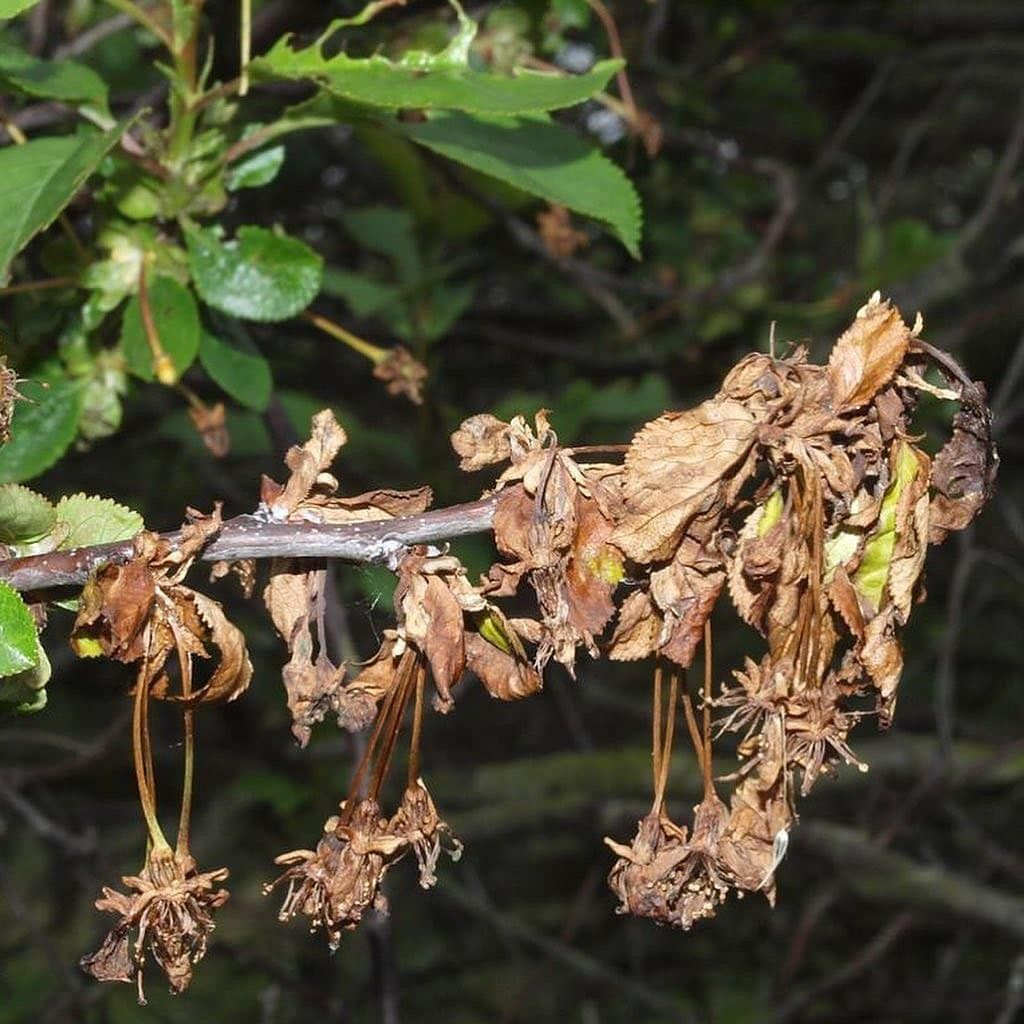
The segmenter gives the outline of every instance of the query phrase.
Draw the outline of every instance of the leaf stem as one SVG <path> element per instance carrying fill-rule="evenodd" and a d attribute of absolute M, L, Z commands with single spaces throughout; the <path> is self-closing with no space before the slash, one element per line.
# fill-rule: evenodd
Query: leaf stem
<path fill-rule="evenodd" d="M 416 784 L 420 774 L 420 751 L 426 671 L 421 662 L 417 664 L 415 699 L 410 746 L 407 781 L 410 788 Z"/>
<path fill-rule="evenodd" d="M 238 94 L 241 98 L 247 95 L 249 87 L 248 65 L 251 58 L 251 43 L 252 15 L 251 0 L 241 0 L 240 33 L 240 72 L 238 82 Z"/>
<path fill-rule="evenodd" d="M 0 288 L 0 296 L 4 296 L 50 289 L 75 288 L 79 287 L 77 279 L 72 277 L 57 277 L 34 281 L 25 282 Z"/>
<path fill-rule="evenodd" d="M 149 688 L 149 659 L 152 634 L 150 626 L 146 629 L 146 654 L 137 675 L 133 707 L 132 733 L 133 761 L 140 802 L 153 850 L 170 851 L 170 847 L 163 833 L 156 815 L 155 785 L 148 722 Z"/>
<path fill-rule="evenodd" d="M 299 316 L 331 336 L 341 341 L 376 365 L 384 361 L 390 354 L 388 349 L 373 344 L 354 334 L 335 322 L 324 316 L 304 310 Z"/>

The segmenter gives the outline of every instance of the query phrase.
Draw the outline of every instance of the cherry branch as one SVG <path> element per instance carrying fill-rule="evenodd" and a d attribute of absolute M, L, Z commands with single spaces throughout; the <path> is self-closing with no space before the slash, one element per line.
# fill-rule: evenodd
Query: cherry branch
<path fill-rule="evenodd" d="M 341 524 L 325 524 L 310 522 L 271 522 L 253 515 L 241 515 L 224 522 L 219 532 L 207 543 L 200 556 L 205 562 L 254 558 L 330 558 L 359 563 L 381 563 L 408 545 L 442 542 L 460 536 L 486 532 L 492 528 L 497 496 L 399 518 Z M 128 540 L 16 558 L 0 559 L 0 580 L 21 592 L 83 584 L 93 572 L 106 565 L 127 563 L 134 556 L 134 540 Z M 161 535 L 175 546 L 181 541 L 179 530 Z"/>

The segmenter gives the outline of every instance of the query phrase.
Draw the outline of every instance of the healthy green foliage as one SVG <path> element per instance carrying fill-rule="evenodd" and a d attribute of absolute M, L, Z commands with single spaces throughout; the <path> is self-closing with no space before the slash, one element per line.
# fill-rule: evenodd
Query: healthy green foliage
<path fill-rule="evenodd" d="M 267 185 L 275 179 L 285 160 L 285 146 L 277 145 L 253 153 L 231 165 L 225 176 L 225 188 L 231 192 L 249 188 L 257 188 Z"/>
<path fill-rule="evenodd" d="M 32 668 L 39 662 L 39 650 L 35 624 L 31 614 L 21 597 L 12 587 L 0 580 L 0 677 L 13 675 Z"/>
<path fill-rule="evenodd" d="M 80 381 L 64 376 L 52 367 L 20 385 L 20 390 L 26 400 L 16 403 L 9 442 L 0 448 L 0 482 L 18 482 L 30 479 L 52 466 L 65 452 L 74 439 L 82 404 L 82 387 Z"/>
<path fill-rule="evenodd" d="M 51 664 L 41 643 L 36 638 L 35 642 L 37 662 L 32 666 L 8 676 L 0 677 L 0 709 L 19 714 L 33 713 L 41 710 L 47 705 L 47 693 L 45 687 L 51 676 Z"/>
<path fill-rule="evenodd" d="M 70 201 L 87 177 L 94 171 L 110 148 L 115 145 L 125 126 L 121 125 L 108 132 L 85 131 L 80 134 L 31 140 L 22 146 L 8 146 L 0 150 L 0 222 L 5 226 L 0 235 L 0 284 L 6 282 L 11 261 L 33 236 L 50 224 Z"/>
<path fill-rule="evenodd" d="M 203 330 L 200 337 L 199 357 L 203 367 L 214 381 L 230 396 L 246 407 L 260 412 L 266 408 L 273 386 L 271 370 L 267 361 L 258 351 L 253 344 L 241 336 L 225 331 L 223 335 Z"/>
<path fill-rule="evenodd" d="M 590 217 L 607 226 L 633 256 L 638 258 L 642 218 L 639 196 L 625 174 L 594 147 L 545 117 L 480 117 L 459 113 L 438 113 L 422 124 L 402 124 L 399 129 L 414 141 L 444 156 L 534 195 Z"/>
<path fill-rule="evenodd" d="M 0 19 L 10 18 L 34 6 L 40 0 L 0 0 Z"/>
<path fill-rule="evenodd" d="M 0 485 L 0 544 L 13 545 L 37 540 L 50 532 L 56 520 L 56 512 L 52 504 L 43 496 L 19 484 L 8 483 Z"/>
<path fill-rule="evenodd" d="M 556 75 L 522 70 L 513 76 L 502 76 L 473 70 L 467 66 L 452 65 L 427 68 L 393 62 L 381 56 L 351 58 L 342 53 L 326 61 L 315 46 L 296 52 L 287 40 L 281 40 L 268 54 L 252 64 L 254 76 L 263 79 L 314 80 L 339 98 L 378 108 L 445 109 L 484 114 L 513 115 L 549 111 L 575 105 L 602 91 L 623 62 L 614 60 L 601 61 L 589 72 L 579 75 Z"/>
<path fill-rule="evenodd" d="M 320 290 L 322 275 L 322 258 L 303 242 L 284 234 L 253 226 L 238 228 L 235 239 L 224 242 L 213 229 L 189 229 L 186 234 L 190 270 L 198 292 L 205 302 L 216 309 L 242 319 L 261 321 L 278 321 L 294 316 L 308 305 Z"/>
<path fill-rule="evenodd" d="M 153 324 L 162 350 L 170 359 L 178 377 L 193 363 L 198 352 L 200 327 L 198 309 L 190 291 L 173 278 L 157 275 L 148 284 L 148 299 L 152 314 Z M 139 295 L 134 295 L 125 309 L 121 332 L 121 347 L 128 370 L 144 380 L 152 380 L 154 376 L 154 353 L 144 328 Z"/>
<path fill-rule="evenodd" d="M 39 59 L 0 39 L 0 84 L 11 90 L 35 97 L 74 104 L 88 104 L 100 111 L 106 111 L 108 89 L 102 78 L 89 67 L 71 60 L 50 61 Z"/>
<path fill-rule="evenodd" d="M 136 512 L 109 499 L 80 493 L 60 498 L 56 506 L 56 517 L 62 533 L 60 548 L 68 550 L 78 547 L 112 542 L 132 538 L 144 528 L 143 518 Z"/>

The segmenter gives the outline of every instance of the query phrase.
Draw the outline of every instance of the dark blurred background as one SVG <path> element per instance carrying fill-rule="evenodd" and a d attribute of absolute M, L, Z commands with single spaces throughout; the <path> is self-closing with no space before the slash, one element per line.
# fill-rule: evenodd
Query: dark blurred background
<path fill-rule="evenodd" d="M 317 248 L 331 269 L 316 308 L 381 345 L 402 338 L 430 367 L 424 406 L 387 396 L 359 356 L 299 322 L 252 329 L 275 374 L 275 396 L 267 417 L 231 409 L 232 454 L 218 462 L 203 449 L 172 392 L 138 385 L 118 434 L 68 458 L 32 485 L 48 494 L 101 492 L 141 510 L 151 528 L 174 528 L 186 506 L 251 510 L 262 472 L 282 478 L 281 450 L 306 431 L 311 412 L 330 404 L 351 436 L 335 468 L 344 492 L 431 483 L 439 505 L 477 497 L 490 478 L 459 475 L 447 436 L 467 414 L 551 411 L 562 442 L 625 442 L 644 420 L 706 398 L 738 357 L 769 342 L 807 341 L 818 358 L 875 288 L 891 295 L 910 319 L 921 309 L 929 341 L 950 351 L 990 387 L 1003 463 L 998 495 L 976 526 L 928 556 L 927 595 L 906 632 L 906 668 L 895 726 L 884 736 L 866 722 L 851 737 L 870 773 L 843 768 L 805 801 L 779 876 L 779 905 L 733 900 L 688 934 L 617 916 L 603 880 L 612 861 L 601 836 L 628 840 L 649 802 L 649 666 L 582 662 L 575 682 L 551 666 L 544 694 L 519 704 L 496 704 L 473 682 L 459 688 L 455 713 L 426 722 L 423 768 L 441 811 L 467 845 L 460 864 L 443 863 L 438 888 L 423 894 L 407 863 L 388 875 L 391 915 L 348 935 L 332 957 L 319 937 L 276 923 L 277 900 L 260 896 L 276 853 L 311 845 L 344 792 L 357 754 L 353 739 L 325 722 L 305 751 L 292 742 L 279 674 L 284 652 L 258 603 L 218 587 L 248 637 L 257 675 L 243 701 L 200 714 L 195 849 L 203 867 L 231 866 L 231 896 L 189 993 L 173 999 L 153 970 L 143 1010 L 129 986 L 99 986 L 76 967 L 106 927 L 91 905 L 101 886 L 140 868 L 143 832 L 130 768 L 125 671 L 75 659 L 65 641 L 71 616 L 54 614 L 45 637 L 55 672 L 45 713 L 0 723 L 0 1022 L 515 1022 L 944 1022 L 1007 1024 L 1024 1019 L 1024 748 L 1022 670 L 1024 340 L 1024 7 L 1017 0 L 854 2 L 608 0 L 621 34 L 636 102 L 662 126 L 662 146 L 653 157 L 609 110 L 593 102 L 560 117 L 598 140 L 635 180 L 647 212 L 641 263 L 586 223 L 589 244 L 561 265 L 538 246 L 537 205 L 510 196 L 486 203 L 442 164 L 345 129 L 289 137 L 284 171 L 270 188 L 235 197 L 227 221 L 279 223 Z M 488 39 L 576 68 L 609 51 L 604 29 L 582 4 L 470 4 Z M 391 578 L 376 569 L 336 566 L 338 657 L 368 658 L 391 617 Z M 117 83 L 126 104 L 160 83 L 142 38 L 130 29 L 99 39 L 76 55 Z M 113 13 L 101 3 L 41 3 L 30 23 L 38 53 L 49 55 Z M 257 3 L 256 53 L 287 29 L 308 33 L 357 4 Z M 427 41 L 449 25 L 444 5 L 414 2 L 385 18 L 384 29 Z M 177 724 L 156 707 L 159 790 L 173 804 L 181 766 Z M 700 790 L 691 756 L 679 747 L 669 790 L 673 816 L 684 821 Z M 719 678 L 759 641 L 724 615 L 715 621 Z M 395 289 L 384 314 L 356 317 L 351 296 L 362 280 Z M 206 11 L 230 55 L 237 5 L 213 0 Z M 493 553 L 484 537 L 455 545 L 472 573 L 485 569 Z"/>

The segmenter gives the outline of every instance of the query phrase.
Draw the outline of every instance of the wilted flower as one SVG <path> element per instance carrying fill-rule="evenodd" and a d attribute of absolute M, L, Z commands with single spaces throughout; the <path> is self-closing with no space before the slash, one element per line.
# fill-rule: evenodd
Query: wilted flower
<path fill-rule="evenodd" d="M 436 882 L 436 865 L 444 844 L 445 850 L 454 862 L 461 857 L 463 846 L 446 822 L 442 820 L 422 779 L 418 779 L 415 785 L 411 785 L 405 790 L 400 807 L 390 822 L 390 831 L 405 840 L 414 850 L 419 867 L 420 885 L 425 889 L 432 887 Z"/>
<path fill-rule="evenodd" d="M 349 821 L 344 820 L 346 804 L 341 805 L 342 815 L 329 817 L 324 827 L 324 833 L 315 851 L 297 850 L 276 857 L 275 864 L 290 865 L 278 879 L 264 886 L 264 894 L 268 894 L 281 883 L 288 882 L 288 889 L 278 915 L 280 921 L 288 921 L 300 912 L 310 918 L 310 931 L 322 928 L 326 931 L 330 948 L 334 951 L 339 945 L 342 931 L 354 929 L 359 923 L 366 909 L 372 906 L 380 912 L 387 912 L 386 899 L 380 891 L 380 885 L 387 870 L 408 846 L 406 838 L 392 833 L 375 800 L 365 799 L 356 805 Z"/>
<path fill-rule="evenodd" d="M 208 935 L 214 928 L 213 911 L 225 903 L 230 894 L 217 886 L 229 876 L 225 868 L 199 874 L 191 856 L 175 854 L 169 850 L 151 853 L 140 875 L 122 877 L 128 894 L 104 886 L 102 897 L 95 904 L 98 909 L 118 915 L 120 919 L 96 952 L 81 959 L 82 968 L 100 981 L 137 981 L 140 1003 L 145 1003 L 143 976 L 147 949 L 166 974 L 172 993 L 179 994 L 187 988 L 192 978 L 192 968 L 205 955 Z"/>
<path fill-rule="evenodd" d="M 639 821 L 637 834 L 630 846 L 625 846 L 605 837 L 604 842 L 619 856 L 608 875 L 608 884 L 620 901 L 617 912 L 652 918 L 660 922 L 670 920 L 673 894 L 672 873 L 687 854 L 687 831 L 670 820 L 663 811 L 652 812 Z"/>

